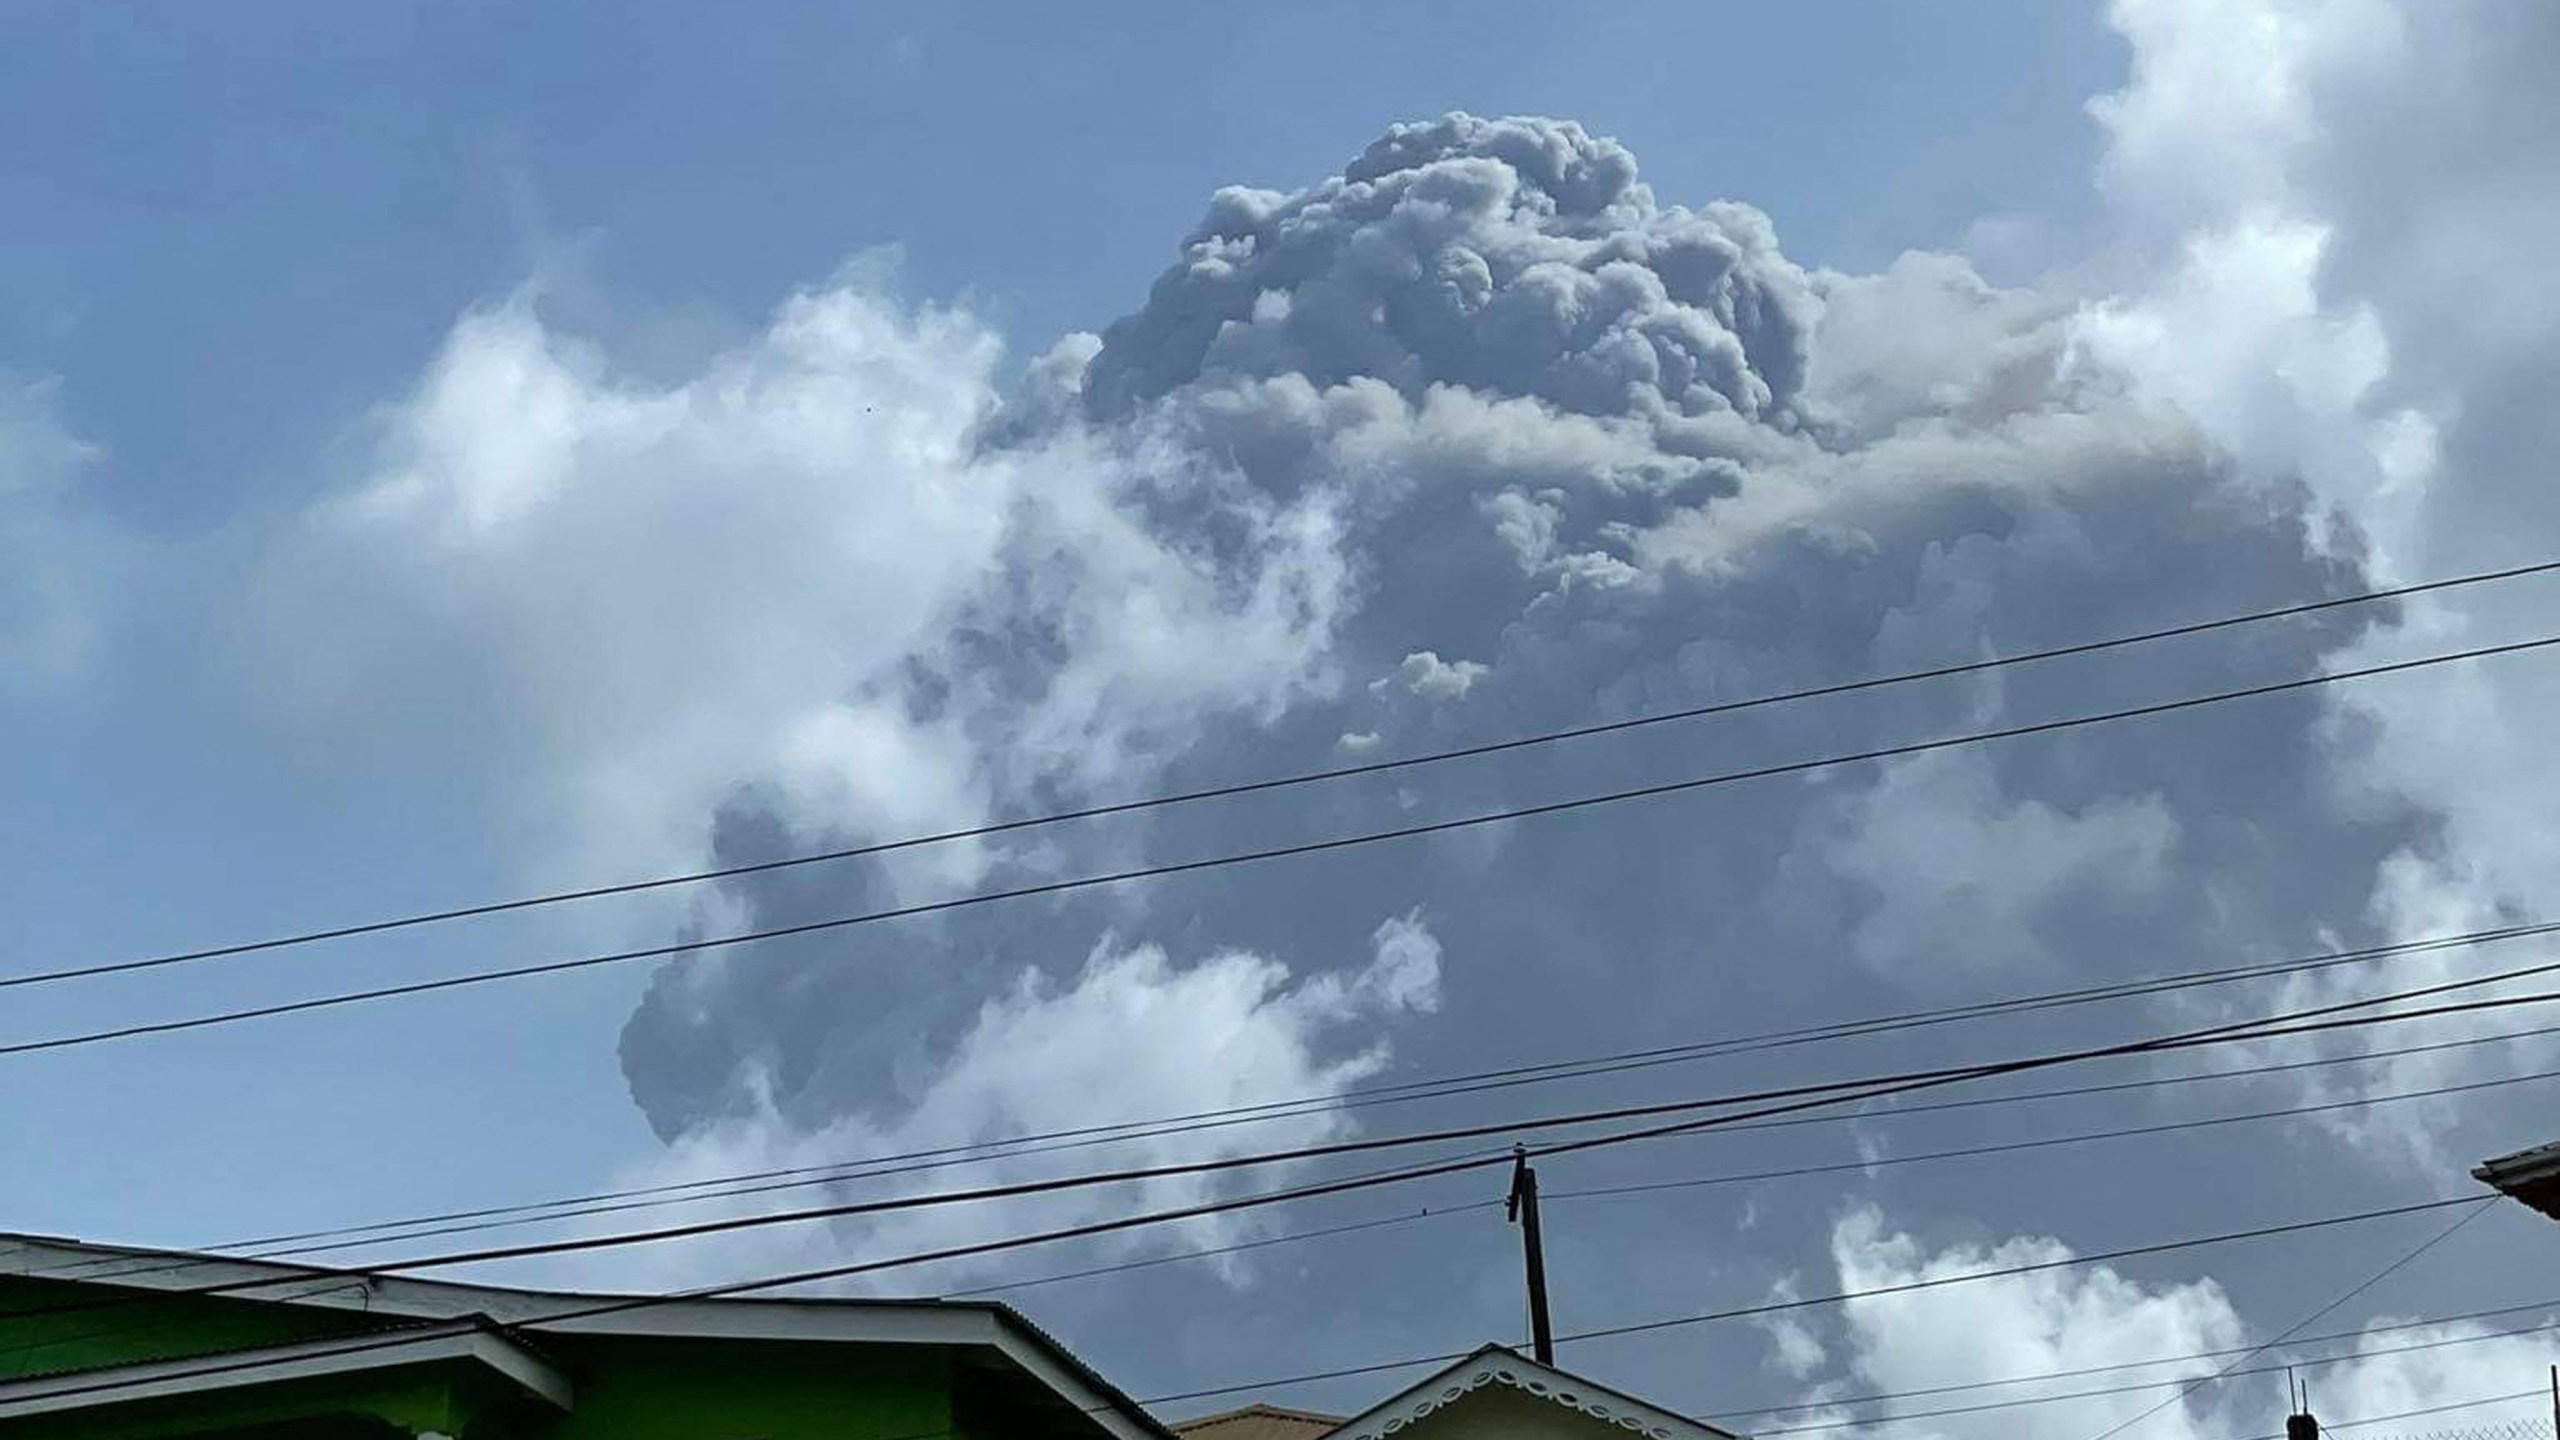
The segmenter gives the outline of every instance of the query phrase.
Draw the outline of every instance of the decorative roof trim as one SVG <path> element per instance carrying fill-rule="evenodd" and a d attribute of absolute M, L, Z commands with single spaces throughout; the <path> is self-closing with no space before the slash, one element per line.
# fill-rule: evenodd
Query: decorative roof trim
<path fill-rule="evenodd" d="M 1501 1346 L 1490 1345 L 1340 1425 L 1326 1440 L 1388 1440 L 1437 1411 L 1491 1385 L 1504 1386 L 1650 1440 L 1742 1440 L 1735 1433 L 1683 1417 L 1577 1375 L 1540 1364 Z"/>

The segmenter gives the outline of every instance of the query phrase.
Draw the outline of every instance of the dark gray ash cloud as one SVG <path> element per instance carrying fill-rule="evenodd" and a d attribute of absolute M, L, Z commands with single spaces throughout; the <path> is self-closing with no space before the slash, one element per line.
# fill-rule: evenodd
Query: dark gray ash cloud
<path fill-rule="evenodd" d="M 1955 257 L 1916 254 L 1873 276 L 1802 269 L 1748 206 L 1660 204 L 1623 148 L 1565 123 L 1456 117 L 1396 129 L 1338 175 L 1301 192 L 1223 191 L 1142 307 L 1092 340 L 1062 344 L 980 434 L 986 455 L 1107 454 L 1147 532 L 1248 585 L 1269 570 L 1270 516 L 1318 516 L 1343 578 L 1284 697 L 1203 712 L 1097 788 L 1060 769 L 1024 776 L 996 804 L 1027 809 L 1319 766 L 2116 633 L 2363 586 L 2358 535 L 2295 482 L 2240 472 L 2185 422 L 2129 400 L 2123 379 L 2073 354 L 2068 301 L 1986 285 Z M 2340 799 L 2327 708 L 2304 695 L 2154 723 L 1777 782 L 1346 855 L 1208 875 L 672 966 L 625 1032 L 632 1094 L 667 1136 L 770 1111 L 803 1131 L 928 1105 L 949 1048 L 1023 968 L 1069 983 L 1098 936 L 1163 944 L 1179 962 L 1238 946 L 1314 975 L 1359 966 L 1382 919 L 1415 912 L 1443 948 L 1440 1010 L 1384 1025 L 1396 1076 L 1590 1052 L 2311 948 L 2377 933 L 2366 909 L 2380 865 L 2432 835 L 2423 811 Z M 1136 819 L 990 848 L 984 884 L 1168 859 L 2309 673 L 2390 612 L 2349 613 L 2202 642 Z M 1666 1309 L 1773 1280 L 1770 1257 L 1825 1243 L 1827 1203 L 1722 1193 L 1579 1252 L 1570 1301 L 1586 1317 Z M 1113 635 L 1066 636 L 1045 617 L 1046 573 L 1078 558 L 1022 545 L 946 648 L 911 662 L 906 703 L 1000 753 L 1016 713 L 1087 664 L 1109 669 Z M 1312 1322 L 1339 1286 L 1377 1309 L 1370 1336 L 1447 1331 L 1447 1299 L 1373 1294 L 1346 1248 L 1274 1255 L 1253 1305 Z M 1065 1323 L 1100 1335 L 1155 1304 L 1218 1304 L 1219 1276 L 1198 1270 L 1120 1286 L 1032 1293 Z M 855 870 L 737 886 L 747 917 L 775 925 L 881 902 L 890 892 Z M 721 859 L 745 861 L 872 830 L 786 827 L 744 795 L 719 829 Z M 1748 1248 L 1647 1269 L 1627 1234 L 1720 1234 L 1756 1215 Z M 1246 1338 L 1200 1334 L 1160 1361 L 1168 1376 L 1249 1370 Z M 2157 1198 L 2095 1195 L 2075 1212 L 2091 1232 L 2159 1229 Z M 2054 1044 L 2136 1022 L 2062 1013 L 1999 1044 Z M 1509 1326 L 1500 1236 L 1474 1238 L 1484 1259 L 1484 1325 Z M 2031 1192 L 1965 1199 L 1984 1226 L 2042 1224 Z M 1944 1050 L 1918 1040 L 1860 1052 L 1878 1067 Z M 1897 1176 L 1883 1193 L 1937 1193 Z M 1135 1020 L 1112 1044 L 1150 1044 Z"/>

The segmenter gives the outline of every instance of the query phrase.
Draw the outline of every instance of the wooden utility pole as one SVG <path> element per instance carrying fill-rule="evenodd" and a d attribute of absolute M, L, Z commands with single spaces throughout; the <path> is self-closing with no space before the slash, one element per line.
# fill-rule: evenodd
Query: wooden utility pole
<path fill-rule="evenodd" d="M 1542 1248 L 1536 1174 L 1528 1163 L 1525 1147 L 1514 1145 L 1515 1166 L 1506 1207 L 1507 1217 L 1522 1228 L 1534 1358 L 1542 1365 L 1554 1364 L 1553 1344 Z"/>

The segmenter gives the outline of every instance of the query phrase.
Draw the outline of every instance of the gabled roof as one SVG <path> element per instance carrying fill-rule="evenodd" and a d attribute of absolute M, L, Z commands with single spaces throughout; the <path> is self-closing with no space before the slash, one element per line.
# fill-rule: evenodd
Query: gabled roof
<path fill-rule="evenodd" d="M 1335 1440 L 1380 1440 L 1490 1385 L 1508 1387 L 1652 1440 L 1742 1440 L 1735 1433 L 1666 1411 L 1611 1388 L 1522 1356 L 1504 1346 L 1488 1345 L 1340 1425 L 1332 1434 Z"/>
<path fill-rule="evenodd" d="M 1187 1440 L 1319 1440 L 1341 1424 L 1343 1417 L 1258 1403 L 1173 1424 L 1173 1429 Z"/>
<path fill-rule="evenodd" d="M 1012 1369 L 1080 1411 L 1117 1440 L 1175 1440 L 1174 1435 L 1131 1398 L 1006 1304 L 979 1300 L 818 1298 L 723 1298 L 654 1300 L 649 1305 L 546 1324 L 543 1316 L 647 1297 L 584 1291 L 535 1290 L 408 1278 L 396 1275 L 0 1232 L 0 1278 L 21 1277 L 164 1292 L 239 1285 L 228 1297 L 410 1320 L 456 1322 L 464 1330 L 485 1322 L 502 1331 L 521 1324 L 546 1335 L 692 1338 L 941 1346 L 991 1352 Z"/>

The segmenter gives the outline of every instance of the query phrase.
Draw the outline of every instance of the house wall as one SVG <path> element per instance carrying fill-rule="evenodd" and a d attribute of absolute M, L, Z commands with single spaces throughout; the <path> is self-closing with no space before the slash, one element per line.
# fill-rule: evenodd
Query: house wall
<path fill-rule="evenodd" d="M 898 1440 L 939 1435 L 952 1427 L 952 1362 L 940 1350 L 737 1342 L 632 1340 L 599 1347 L 590 1341 L 565 1364 L 579 1389 L 576 1410 L 524 1435 L 523 1440 Z"/>
<path fill-rule="evenodd" d="M 158 1399 L 81 1412 L 0 1421 L 0 1440 L 188 1440 L 204 1437 L 292 1440 L 325 1434 L 333 1440 L 395 1440 L 432 1434 L 474 1440 L 469 1421 L 475 1407 L 445 1376 L 420 1374 L 356 1380 L 301 1382 L 216 1398 Z"/>

